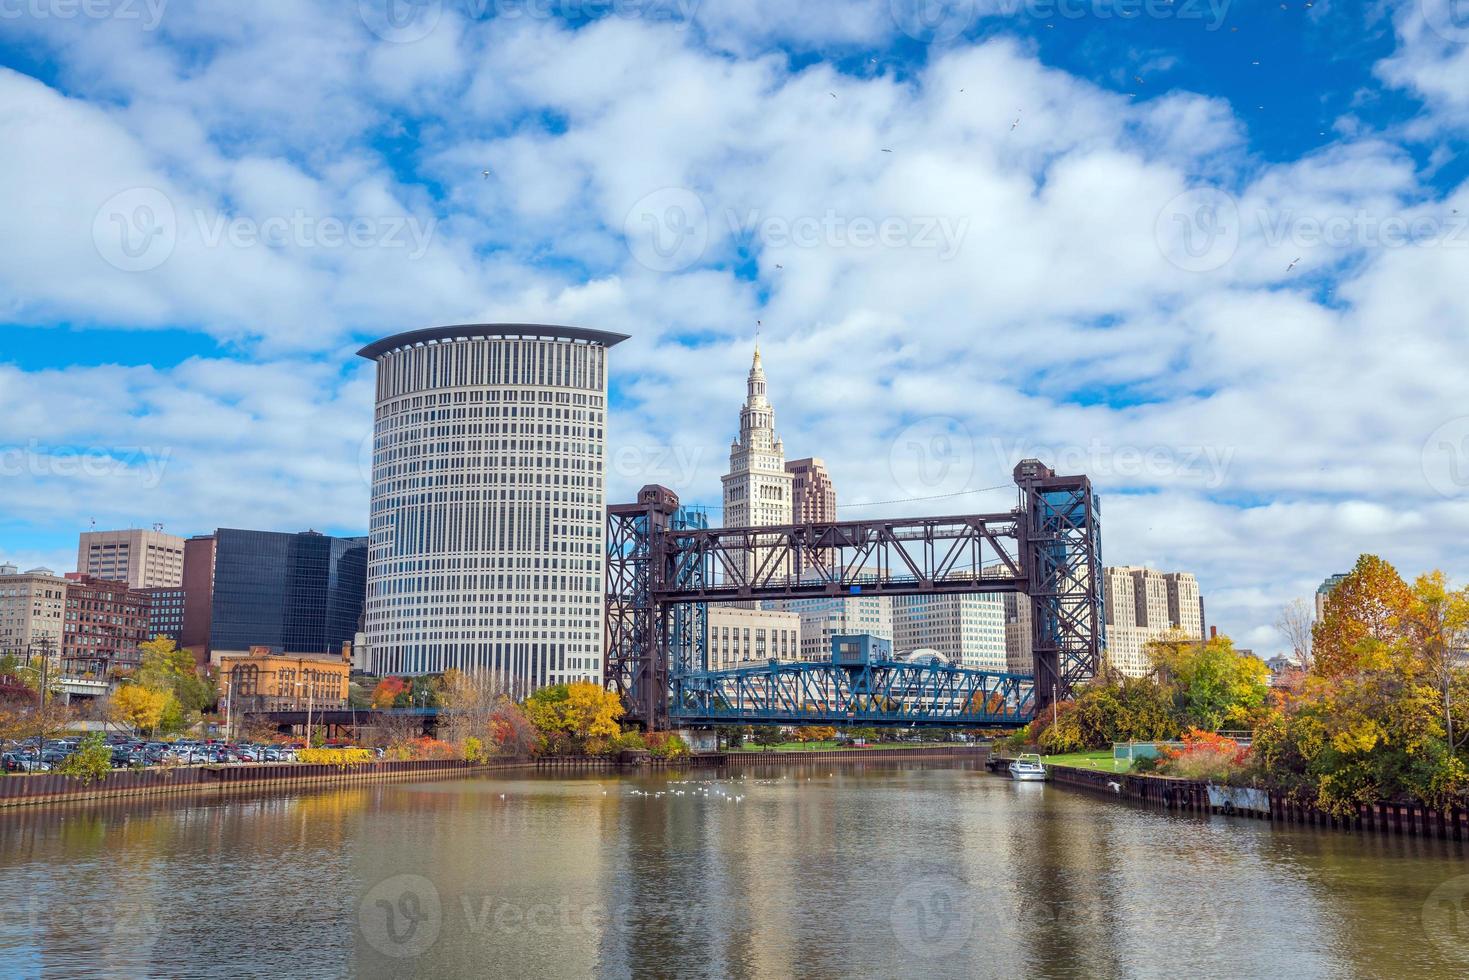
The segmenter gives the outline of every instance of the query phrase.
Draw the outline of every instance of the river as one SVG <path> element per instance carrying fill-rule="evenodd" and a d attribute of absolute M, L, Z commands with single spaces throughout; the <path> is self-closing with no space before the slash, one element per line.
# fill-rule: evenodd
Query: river
<path fill-rule="evenodd" d="M 0 813 L 0 976 L 663 976 L 700 977 L 992 976 L 1079 977 L 1457 977 L 1469 974 L 1469 868 L 1464 845 L 1291 828 L 1245 819 L 1175 815 L 1051 785 L 1015 784 L 964 763 L 800 766 L 755 771 L 486 777 L 222 800 L 20 810 Z"/>

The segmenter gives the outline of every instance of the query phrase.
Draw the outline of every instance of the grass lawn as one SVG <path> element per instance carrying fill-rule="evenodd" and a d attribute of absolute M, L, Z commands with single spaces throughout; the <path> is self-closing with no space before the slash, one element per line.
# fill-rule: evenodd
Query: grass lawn
<path fill-rule="evenodd" d="M 1115 767 L 1111 748 L 1104 750 L 1043 756 L 1044 763 L 1048 765 L 1057 765 L 1111 772 L 1127 772 L 1132 764 L 1129 760 L 1116 760 Z"/>

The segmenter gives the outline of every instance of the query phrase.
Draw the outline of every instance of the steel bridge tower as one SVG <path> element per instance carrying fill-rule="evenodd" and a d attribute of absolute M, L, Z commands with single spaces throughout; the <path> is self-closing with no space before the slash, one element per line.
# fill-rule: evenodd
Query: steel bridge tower
<path fill-rule="evenodd" d="M 667 729 L 670 723 L 807 718 L 815 700 L 828 715 L 840 701 L 844 720 L 949 725 L 1017 724 L 1097 672 L 1103 639 L 1099 508 L 1087 476 L 1058 476 L 1037 460 L 1023 460 L 1014 470 L 1020 504 L 1009 513 L 822 523 L 756 528 L 708 528 L 700 515 L 681 509 L 675 492 L 655 484 L 643 487 L 636 503 L 608 507 L 605 684 L 623 697 L 630 718 L 652 729 Z M 943 666 L 871 665 L 855 669 L 833 664 L 770 664 L 768 668 L 708 671 L 705 603 L 819 596 L 920 593 L 1025 593 L 1031 599 L 1034 675 L 1014 675 Z"/>

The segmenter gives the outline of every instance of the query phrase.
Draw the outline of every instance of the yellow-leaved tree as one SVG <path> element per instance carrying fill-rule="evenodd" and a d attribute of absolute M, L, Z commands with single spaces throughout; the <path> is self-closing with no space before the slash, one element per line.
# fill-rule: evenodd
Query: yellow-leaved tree
<path fill-rule="evenodd" d="M 113 720 L 152 733 L 158 728 L 170 706 L 170 702 L 176 702 L 171 692 L 155 690 L 140 684 L 124 684 L 112 694 L 110 712 Z"/>

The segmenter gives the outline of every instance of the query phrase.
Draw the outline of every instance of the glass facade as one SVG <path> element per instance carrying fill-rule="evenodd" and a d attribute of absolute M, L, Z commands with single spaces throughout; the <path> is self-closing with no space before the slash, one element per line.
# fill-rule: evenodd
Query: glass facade
<path fill-rule="evenodd" d="M 220 529 L 215 534 L 214 585 L 209 642 L 213 651 L 247 651 L 254 646 L 267 646 L 293 653 L 337 653 L 357 632 L 365 595 L 367 552 L 367 537 L 337 538 L 313 532 L 297 533 Z"/>

